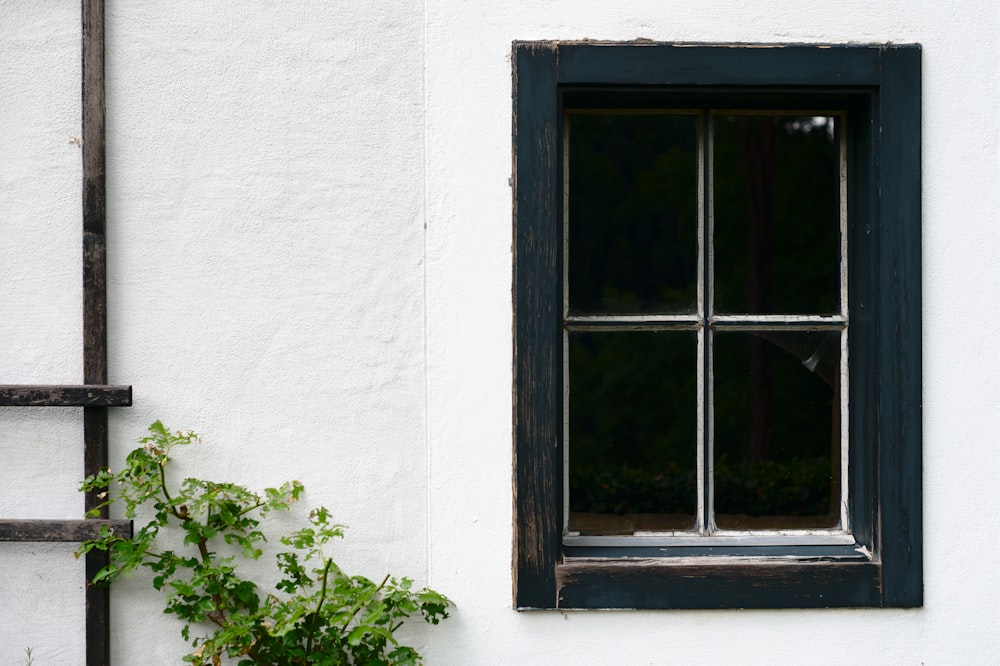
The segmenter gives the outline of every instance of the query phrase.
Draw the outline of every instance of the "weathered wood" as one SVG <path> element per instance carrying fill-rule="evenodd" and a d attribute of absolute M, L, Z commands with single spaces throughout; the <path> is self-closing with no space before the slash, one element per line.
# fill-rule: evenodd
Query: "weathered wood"
<path fill-rule="evenodd" d="M 115 386 L 92 384 L 90 385 L 0 385 L 0 406 L 130 406 L 132 402 L 132 386 L 120 385 Z"/>
<path fill-rule="evenodd" d="M 110 588 L 105 585 L 95 585 L 91 583 L 96 575 L 110 563 L 109 552 L 92 549 L 85 557 L 85 575 L 87 583 L 85 598 L 87 666 L 106 665 L 110 663 Z M 87 476 L 95 474 L 108 464 L 108 407 L 84 407 L 84 472 Z M 95 491 L 85 493 L 84 502 L 87 512 L 96 507 L 102 500 Z M 109 518 L 107 507 L 102 507 L 98 518 L 105 519 Z"/>
<path fill-rule="evenodd" d="M 107 526 L 111 527 L 115 533 L 125 538 L 131 538 L 133 533 L 132 520 L 107 520 L 95 519 L 67 520 L 1 519 L 0 524 L 0 541 L 23 542 L 77 542 L 97 538 L 102 527 Z"/>
<path fill-rule="evenodd" d="M 883 79 L 879 99 L 882 130 L 879 140 L 880 171 L 891 176 L 880 179 L 879 261 L 880 269 L 878 314 L 880 337 L 878 342 L 879 422 L 878 492 L 883 514 L 879 554 L 884 564 L 885 605 L 910 607 L 923 605 L 922 560 L 921 352 L 921 72 L 919 47 L 886 46 L 883 51 Z"/>
<path fill-rule="evenodd" d="M 86 666 L 107 666 L 111 663 L 110 654 L 110 587 L 106 585 L 96 585 L 91 582 L 98 573 L 110 564 L 110 557 L 108 551 L 92 550 L 85 555 L 85 577 L 86 581 L 85 606 L 86 646 Z"/>
<path fill-rule="evenodd" d="M 878 172 L 878 162 L 871 128 L 877 116 L 874 95 L 864 95 L 854 99 L 848 109 L 847 135 L 849 184 L 847 188 L 849 216 L 847 237 L 849 262 L 848 291 L 851 330 L 848 343 L 849 380 L 849 493 L 851 529 L 857 541 L 876 553 L 876 532 L 879 524 L 876 485 L 878 438 L 877 430 L 878 414 L 877 367 L 879 354 L 873 341 L 878 338 L 877 322 L 874 317 L 878 300 L 878 271 L 877 244 L 871 242 L 871 229 L 877 229 L 878 203 L 875 176 Z"/>
<path fill-rule="evenodd" d="M 82 14 L 83 24 L 82 53 L 82 141 L 83 289 L 84 383 L 105 384 L 107 375 L 106 332 L 106 243 L 105 238 L 106 216 L 105 135 L 104 68 L 104 13 L 103 0 L 83 0 Z"/>
<path fill-rule="evenodd" d="M 514 587 L 516 608 L 702 608 L 739 607 L 914 606 L 922 604 L 920 217 L 920 47 L 915 45 L 817 46 L 795 45 L 770 48 L 695 45 L 514 42 L 514 82 Z M 776 91 L 793 103 L 804 95 L 835 94 L 848 109 L 850 305 L 850 526 L 865 562 L 833 562 L 821 554 L 798 553 L 774 562 L 774 551 L 736 558 L 705 556 L 690 563 L 639 560 L 647 554 L 605 551 L 602 565 L 566 559 L 574 550 L 561 548 L 563 482 L 562 473 L 561 206 L 559 128 L 562 104 L 577 105 L 594 94 L 600 107 L 612 109 L 633 84 L 646 86 L 640 95 L 658 95 L 659 103 L 676 93 L 680 104 L 690 103 L 693 86 L 702 86 L 700 96 L 729 102 L 737 93 L 750 103 Z M 652 98 L 633 100 L 647 108 Z"/>
<path fill-rule="evenodd" d="M 515 606 L 554 606 L 556 602 L 554 568 L 560 550 L 562 490 L 561 463 L 562 388 L 561 383 L 561 298 L 557 281 L 560 225 L 558 215 L 558 100 L 556 86 L 556 51 L 550 44 L 515 43 L 514 47 L 514 249 L 514 463 L 515 487 L 514 584 Z"/>
<path fill-rule="evenodd" d="M 813 45 L 779 44 L 757 45 L 753 48 L 728 45 L 647 43 L 630 44 L 592 43 L 561 43 L 558 58 L 559 84 L 709 86 L 862 86 L 877 85 L 880 77 L 879 47 L 870 45 L 829 48 L 818 48 Z M 845 50 L 853 51 L 846 58 Z"/>
<path fill-rule="evenodd" d="M 106 253 L 105 93 L 104 50 L 104 0 L 82 0 L 82 140 L 83 180 L 82 194 L 83 238 L 83 379 L 86 384 L 107 384 Z M 107 552 L 91 551 L 86 556 L 86 662 L 88 666 L 98 666 L 110 663 L 110 593 L 108 587 L 89 584 L 95 574 L 109 562 Z M 86 475 L 94 474 L 108 463 L 107 407 L 84 407 L 84 470 Z M 95 492 L 85 494 L 85 506 L 89 510 L 101 502 Z M 108 518 L 106 507 L 100 511 L 100 518 Z"/>
<path fill-rule="evenodd" d="M 625 608 L 648 609 L 678 608 L 697 609 L 726 608 L 789 608 L 863 607 L 881 605 L 880 566 L 871 562 L 750 561 L 731 563 L 680 564 L 654 560 L 631 562 L 562 564 L 557 567 L 559 608 Z"/>

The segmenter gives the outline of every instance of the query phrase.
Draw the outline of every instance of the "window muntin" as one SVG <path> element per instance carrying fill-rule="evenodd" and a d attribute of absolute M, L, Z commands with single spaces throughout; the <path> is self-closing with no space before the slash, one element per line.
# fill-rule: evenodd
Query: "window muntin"
<path fill-rule="evenodd" d="M 802 542 L 840 542 L 848 529 L 846 154 L 844 111 L 573 109 L 565 112 L 563 152 L 564 269 L 563 275 L 565 544 L 575 546 L 630 543 L 621 536 L 643 536 L 643 543 L 675 543 L 677 537 L 695 534 L 721 544 L 735 536 L 773 543 L 776 536 L 813 536 Z"/>

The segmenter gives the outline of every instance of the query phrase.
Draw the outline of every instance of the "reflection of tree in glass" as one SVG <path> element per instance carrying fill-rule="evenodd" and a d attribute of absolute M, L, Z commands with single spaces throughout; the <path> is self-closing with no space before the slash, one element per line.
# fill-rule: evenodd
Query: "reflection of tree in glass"
<path fill-rule="evenodd" d="M 715 118 L 713 187 L 715 272 L 714 297 L 718 312 L 823 314 L 837 311 L 839 300 L 839 159 L 833 117 L 732 116 Z M 717 479 L 716 498 L 718 512 L 748 513 L 740 488 L 752 487 L 764 496 L 769 488 L 807 488 L 798 478 L 820 467 L 829 471 L 797 507 L 784 507 L 782 515 L 801 515 L 835 503 L 837 455 L 834 449 L 839 437 L 833 418 L 836 392 L 828 359 L 839 354 L 825 354 L 823 366 L 803 367 L 804 358 L 793 349 L 792 334 L 762 332 L 742 337 L 741 353 L 720 334 L 715 349 L 715 450 L 718 469 L 732 471 Z M 800 340 L 812 335 L 817 350 L 824 342 L 824 333 L 797 335 Z M 775 474 L 788 475 L 776 481 Z"/>
<path fill-rule="evenodd" d="M 714 400 L 715 500 L 717 513 L 796 516 L 833 514 L 837 508 L 839 456 L 839 383 L 836 370 L 839 366 L 839 333 L 798 331 L 772 332 L 731 332 L 715 334 L 714 381 Z M 766 372 L 755 377 L 749 370 L 759 346 L 766 350 Z M 766 422 L 768 449 L 764 452 L 753 448 L 752 433 Z M 760 381 L 768 381 L 769 402 L 763 404 L 753 397 L 761 392 Z M 756 495 L 756 501 L 747 502 L 748 495 Z M 760 415 L 760 409 L 770 410 Z"/>
<path fill-rule="evenodd" d="M 717 312 L 744 313 L 825 314 L 835 312 L 839 303 L 839 152 L 832 133 L 835 119 L 825 118 L 769 116 L 726 116 L 714 118 L 713 203 L 713 249 L 715 257 L 714 301 Z"/>

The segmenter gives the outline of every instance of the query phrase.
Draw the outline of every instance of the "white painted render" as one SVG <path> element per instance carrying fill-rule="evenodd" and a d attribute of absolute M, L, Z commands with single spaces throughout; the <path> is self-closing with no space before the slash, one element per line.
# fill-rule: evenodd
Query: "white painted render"
<path fill-rule="evenodd" d="M 1000 347 L 993 342 L 1000 319 L 1000 7 L 992 0 L 947 3 L 924 0 L 842 1 L 510 0 L 502 3 L 448 0 L 418 2 L 107 0 L 107 104 L 109 381 L 134 385 L 134 406 L 112 411 L 111 460 L 120 460 L 153 419 L 203 434 L 203 448 L 178 460 L 178 472 L 263 486 L 297 477 L 308 489 L 305 506 L 326 504 L 351 528 L 338 553 L 344 568 L 377 577 L 390 570 L 432 585 L 456 601 L 455 615 L 440 626 L 410 633 L 430 664 L 943 664 L 1000 663 L 998 532 L 1000 457 Z M 909 610 L 514 612 L 511 591 L 511 40 L 585 39 L 719 42 L 915 42 L 923 44 L 924 608 Z M 0 383 L 77 383 L 81 380 L 79 78 L 79 1 L 0 0 Z M 69 545 L 0 544 L 0 664 L 21 664 L 27 646 L 38 665 L 83 663 L 83 572 Z M 0 513 L 5 517 L 79 518 L 82 441 L 80 410 L 0 408 Z M 113 656 L 115 665 L 179 663 L 186 645 L 141 574 L 113 588 Z"/>

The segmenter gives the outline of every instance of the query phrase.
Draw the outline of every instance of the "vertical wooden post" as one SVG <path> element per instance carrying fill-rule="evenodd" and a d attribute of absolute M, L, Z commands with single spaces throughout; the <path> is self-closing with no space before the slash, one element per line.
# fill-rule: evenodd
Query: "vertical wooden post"
<path fill-rule="evenodd" d="M 88 384 L 107 384 L 106 295 L 106 235 L 105 116 L 104 80 L 104 0 L 82 0 L 82 131 L 83 293 L 83 383 Z M 109 562 L 106 552 L 92 551 L 86 555 L 86 662 L 88 666 L 102 666 L 110 663 L 110 592 L 106 586 L 95 586 L 90 583 L 96 573 Z M 84 473 L 89 476 L 108 464 L 108 413 L 106 407 L 84 407 Z M 100 502 L 94 493 L 87 493 L 84 506 L 89 511 Z M 108 518 L 107 508 L 100 512 L 100 518 Z"/>

